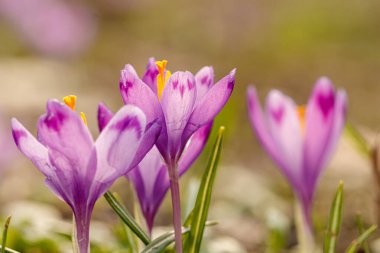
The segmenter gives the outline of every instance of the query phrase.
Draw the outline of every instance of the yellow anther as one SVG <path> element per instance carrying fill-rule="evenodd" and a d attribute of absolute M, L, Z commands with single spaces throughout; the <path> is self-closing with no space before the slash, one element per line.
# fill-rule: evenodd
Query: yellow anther
<path fill-rule="evenodd" d="M 70 96 L 65 96 L 63 99 L 64 103 L 68 106 L 74 111 L 75 111 L 77 97 L 74 95 L 68 95 Z M 82 112 L 80 112 L 80 115 L 82 119 L 85 124 L 86 126 L 87 124 L 87 120 L 85 114 Z"/>
<path fill-rule="evenodd" d="M 76 101 L 77 97 L 74 95 L 68 95 L 70 96 L 65 96 L 63 99 L 64 103 L 68 106 L 73 110 L 75 110 Z"/>
<path fill-rule="evenodd" d="M 297 111 L 300 123 L 301 129 L 303 131 L 304 131 L 306 123 L 306 110 L 305 106 L 298 106 L 297 109 Z"/>
<path fill-rule="evenodd" d="M 84 112 L 80 112 L 80 115 L 83 121 L 86 126 L 88 125 L 87 122 L 87 120 Z"/>
<path fill-rule="evenodd" d="M 167 82 L 171 75 L 171 72 L 166 70 L 167 60 L 163 60 L 161 61 L 156 61 L 156 65 L 158 68 L 159 73 L 157 77 L 157 94 L 159 99 L 161 98 L 163 90 Z"/>

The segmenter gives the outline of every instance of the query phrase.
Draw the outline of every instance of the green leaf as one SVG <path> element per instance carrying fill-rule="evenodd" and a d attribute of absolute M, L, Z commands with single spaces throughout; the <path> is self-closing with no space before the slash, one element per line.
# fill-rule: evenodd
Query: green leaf
<path fill-rule="evenodd" d="M 8 230 L 11 219 L 11 216 L 8 216 L 5 222 L 3 231 L 1 249 L 1 253 L 5 253 L 6 251 L 6 245 Z"/>
<path fill-rule="evenodd" d="M 159 253 L 165 251 L 165 250 L 168 246 L 174 242 L 175 238 L 175 236 L 174 231 L 172 231 L 164 234 L 158 237 L 154 240 L 145 248 L 140 252 L 143 253 Z M 182 228 L 182 236 L 185 236 L 189 234 L 190 230 L 190 228 Z M 217 224 L 217 222 L 213 221 L 208 221 L 210 222 L 206 222 L 206 226 L 212 226 Z"/>
<path fill-rule="evenodd" d="M 125 233 L 126 244 L 128 245 L 129 252 L 132 253 L 138 253 L 138 242 L 136 238 L 136 236 L 132 231 L 130 228 L 129 230 L 125 224 L 123 224 L 123 228 Z"/>
<path fill-rule="evenodd" d="M 375 225 L 373 225 L 369 228 L 356 239 L 353 241 L 351 243 L 345 252 L 348 253 L 355 253 L 358 247 L 366 241 L 369 237 L 377 228 L 377 226 Z"/>
<path fill-rule="evenodd" d="M 362 216 L 358 213 L 356 216 L 356 221 L 359 233 L 359 235 L 362 235 L 364 232 L 364 226 L 362 218 Z M 366 241 L 361 245 L 359 245 L 359 247 L 363 247 L 364 253 L 370 253 L 369 246 L 367 242 Z"/>
<path fill-rule="evenodd" d="M 144 249 L 140 252 L 143 253 L 157 253 L 161 252 L 172 243 L 174 242 L 175 238 L 175 236 L 174 231 L 169 232 L 165 233 L 154 240 Z M 185 228 L 181 231 L 183 235 L 188 233 L 190 229 L 189 228 Z"/>
<path fill-rule="evenodd" d="M 137 237 L 146 245 L 148 245 L 151 241 L 149 237 L 144 231 L 137 223 L 131 214 L 123 206 L 116 198 L 111 192 L 107 191 L 104 195 L 105 198 L 109 204 L 116 213 L 119 216 L 126 226 L 128 226 Z"/>
<path fill-rule="evenodd" d="M 329 217 L 329 221 L 325 237 L 324 246 L 324 253 L 335 253 L 336 251 L 337 242 L 340 230 L 342 219 L 343 194 L 343 182 L 341 181 L 336 192 L 330 211 Z"/>
<path fill-rule="evenodd" d="M 5 253 L 21 253 L 19 252 L 14 250 L 6 247 L 4 247 L 5 251 Z M 3 248 L 0 244 L 0 248 L 3 252 Z"/>
<path fill-rule="evenodd" d="M 356 145 L 357 149 L 363 154 L 366 156 L 370 155 L 371 154 L 371 150 L 370 146 L 363 136 L 360 133 L 352 124 L 348 123 L 347 123 L 345 128 L 345 132 L 349 135 Z"/>
<path fill-rule="evenodd" d="M 184 252 L 193 253 L 198 253 L 200 250 L 201 243 L 203 236 L 205 224 L 207 217 L 210 204 L 212 191 L 217 169 L 217 167 L 220 157 L 223 138 L 224 132 L 224 127 L 220 127 L 218 133 L 217 138 L 213 147 L 213 150 L 207 166 L 202 178 L 194 208 L 189 219 L 191 219 L 191 223 L 190 232 L 186 241 L 185 246 L 187 250 Z"/>

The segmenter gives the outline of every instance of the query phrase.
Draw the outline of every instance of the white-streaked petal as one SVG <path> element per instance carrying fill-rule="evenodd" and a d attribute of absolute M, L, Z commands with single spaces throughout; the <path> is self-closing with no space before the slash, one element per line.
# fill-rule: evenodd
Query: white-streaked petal
<path fill-rule="evenodd" d="M 193 111 L 196 97 L 195 78 L 190 72 L 175 72 L 170 78 L 163 91 L 161 102 L 162 108 L 165 118 L 168 140 L 168 151 L 171 157 L 180 156 L 183 148 L 186 143 L 182 143 L 181 137 L 191 115 Z M 161 149 L 160 153 L 164 153 Z M 165 145 L 158 145 L 160 147 Z"/>
<path fill-rule="evenodd" d="M 98 161 L 97 172 L 95 178 L 100 182 L 106 182 L 114 180 L 118 177 L 125 174 L 129 169 L 138 149 L 143 136 L 146 125 L 146 118 L 143 112 L 138 107 L 131 105 L 125 105 L 116 113 L 101 133 L 95 144 L 97 152 Z"/>

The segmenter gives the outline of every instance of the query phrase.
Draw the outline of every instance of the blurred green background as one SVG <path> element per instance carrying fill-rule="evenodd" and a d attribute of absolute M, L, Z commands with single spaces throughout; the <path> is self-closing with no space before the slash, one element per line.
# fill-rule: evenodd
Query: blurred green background
<path fill-rule="evenodd" d="M 279 239 L 289 251 L 295 243 L 292 213 L 292 194 L 284 179 L 260 147 L 249 125 L 246 107 L 246 89 L 249 84 L 255 84 L 262 100 L 270 89 L 277 88 L 294 98 L 298 104 L 305 104 L 315 81 L 321 76 L 328 76 L 336 86 L 346 89 L 349 97 L 349 121 L 356 126 L 374 143 L 380 126 L 380 84 L 380 2 L 375 0 L 317 1 L 274 1 L 222 0 L 200 1 L 139 1 L 97 0 L 91 1 L 33 0 L 31 4 L 24 0 L 0 0 L 0 104 L 4 125 L 8 126 L 10 117 L 16 117 L 33 132 L 39 115 L 43 113 L 46 100 L 72 94 L 78 95 L 78 108 L 86 113 L 90 129 L 97 135 L 96 111 L 98 102 L 103 101 L 114 110 L 122 105 L 118 87 L 119 72 L 126 63 L 131 63 L 142 76 L 149 56 L 169 60 L 168 70 L 188 70 L 194 73 L 206 65 L 213 65 L 217 81 L 236 66 L 237 70 L 235 90 L 228 104 L 216 120 L 215 127 L 226 125 L 227 135 L 210 216 L 221 223 L 209 231 L 204 252 L 263 252 L 280 226 Z M 357 235 L 353 218 L 356 212 L 362 212 L 366 223 L 376 223 L 375 192 L 376 186 L 373 181 L 369 162 L 357 152 L 350 141 L 344 137 L 318 188 L 314 215 L 319 242 L 322 236 L 330 202 L 340 179 L 346 182 L 345 220 L 341 243 L 342 250 Z M 60 211 L 52 216 L 70 219 L 70 211 L 48 191 L 39 172 L 26 159 L 19 157 L 6 165 L 0 183 L 0 202 L 3 215 L 18 213 L 13 207 L 21 204 L 51 208 Z M 15 238 L 14 248 L 28 252 L 53 252 L 53 249 L 41 249 L 38 245 L 49 245 L 39 241 L 54 238 L 49 234 L 30 239 L 27 235 L 46 228 L 31 224 L 30 232 L 25 224 L 19 223 L 14 229 L 14 238 L 26 236 L 25 250 Z M 117 221 L 103 200 L 97 205 L 94 219 L 108 236 Z M 210 148 L 206 149 L 200 160 L 183 180 L 183 199 L 185 204 L 192 180 L 201 175 Z M 130 206 L 134 200 L 125 180 L 120 180 L 115 188 Z M 157 219 L 157 226 L 171 225 L 169 203 L 165 203 Z M 372 240 L 373 252 L 380 252 L 380 241 Z M 110 239 L 111 250 L 117 239 Z M 50 231 L 61 232 L 53 227 Z M 95 242 L 97 234 L 92 232 Z M 56 243 L 64 239 L 55 238 Z M 33 242 L 37 246 L 31 250 Z"/>

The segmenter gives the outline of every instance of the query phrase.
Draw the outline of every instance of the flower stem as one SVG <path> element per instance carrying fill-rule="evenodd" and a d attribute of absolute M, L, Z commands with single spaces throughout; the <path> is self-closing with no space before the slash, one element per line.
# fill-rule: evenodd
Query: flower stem
<path fill-rule="evenodd" d="M 90 244 L 89 237 L 89 230 L 91 217 L 91 213 L 85 212 L 84 215 L 80 214 L 82 215 L 73 216 L 73 232 L 72 236 L 73 252 L 76 253 L 89 253 L 90 251 L 89 242 Z"/>
<path fill-rule="evenodd" d="M 173 220 L 175 235 L 175 243 L 176 253 L 182 253 L 182 232 L 181 211 L 180 195 L 179 182 L 179 177 L 177 169 L 177 163 L 173 163 L 169 165 L 168 166 L 170 182 L 170 185 L 172 201 L 173 216 Z"/>
<path fill-rule="evenodd" d="M 311 253 L 315 252 L 315 248 L 314 237 L 312 229 L 312 223 L 310 217 L 309 210 L 305 210 L 301 202 L 298 198 L 296 198 L 295 203 L 295 216 L 296 222 L 297 236 L 299 243 L 299 253 Z"/>

